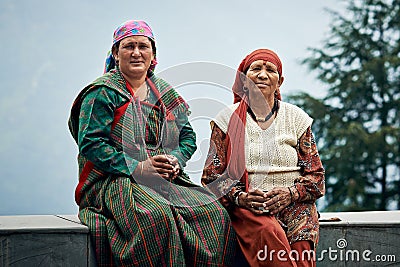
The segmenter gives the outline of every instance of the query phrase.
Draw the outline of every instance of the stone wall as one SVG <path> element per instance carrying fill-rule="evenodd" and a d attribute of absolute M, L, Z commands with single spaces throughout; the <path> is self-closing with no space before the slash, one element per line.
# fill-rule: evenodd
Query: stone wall
<path fill-rule="evenodd" d="M 0 216 L 0 267 L 17 266 L 67 266 L 80 267 L 95 266 L 94 254 L 91 248 L 87 227 L 81 224 L 75 215 L 43 215 L 39 216 Z M 337 267 L 348 266 L 400 266 L 400 211 L 383 211 L 381 212 L 362 212 L 322 213 L 320 218 L 321 226 L 320 239 L 316 254 L 317 266 L 333 266 Z"/>

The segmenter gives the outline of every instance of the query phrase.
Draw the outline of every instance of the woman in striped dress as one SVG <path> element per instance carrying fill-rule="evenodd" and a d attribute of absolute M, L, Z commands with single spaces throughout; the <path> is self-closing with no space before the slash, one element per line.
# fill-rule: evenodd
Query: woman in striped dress
<path fill-rule="evenodd" d="M 75 199 L 79 207 L 79 218 L 89 229 L 97 260 L 98 266 L 230 266 L 235 253 L 235 235 L 230 225 L 229 215 L 216 199 L 214 195 L 207 190 L 192 183 L 183 170 L 185 164 L 196 150 L 195 134 L 188 120 L 189 109 L 185 101 L 168 83 L 154 75 L 153 71 L 156 64 L 156 48 L 155 41 L 151 28 L 143 21 L 127 21 L 115 30 L 111 52 L 106 62 L 105 74 L 84 88 L 73 103 L 69 124 L 70 131 L 78 146 L 79 181 L 75 193 Z"/>

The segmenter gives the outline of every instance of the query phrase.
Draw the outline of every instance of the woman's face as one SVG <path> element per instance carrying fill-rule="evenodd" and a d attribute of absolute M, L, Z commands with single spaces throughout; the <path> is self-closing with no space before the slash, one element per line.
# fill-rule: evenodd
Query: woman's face
<path fill-rule="evenodd" d="M 283 81 L 283 77 L 280 77 L 278 71 L 277 67 L 272 63 L 267 61 L 261 60 L 257 60 L 250 65 L 246 75 L 257 87 L 261 91 L 265 97 L 269 95 L 274 94 L 277 89 L 278 91 Z M 248 86 L 249 89 L 254 88 L 254 86 Z"/>
<path fill-rule="evenodd" d="M 119 46 L 118 50 L 112 52 L 116 61 L 118 61 L 119 67 L 122 73 L 128 76 L 133 77 L 141 76 L 146 74 L 154 57 L 151 41 L 147 37 L 143 36 L 131 36 L 121 40 Z"/>

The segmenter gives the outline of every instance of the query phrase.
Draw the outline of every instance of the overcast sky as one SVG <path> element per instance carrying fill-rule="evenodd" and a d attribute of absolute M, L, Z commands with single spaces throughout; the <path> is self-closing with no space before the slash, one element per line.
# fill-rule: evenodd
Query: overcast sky
<path fill-rule="evenodd" d="M 258 48 L 269 48 L 276 51 L 282 60 L 285 81 L 281 89 L 283 95 L 300 91 L 306 91 L 316 96 L 323 96 L 324 87 L 307 68 L 298 63 L 307 55 L 307 47 L 321 47 L 329 31 L 330 15 L 322 9 L 326 7 L 339 11 L 345 10 L 343 5 L 335 0 L 277 1 L 259 0 L 253 1 L 219 0 L 185 1 L 130 1 L 72 0 L 68 1 L 46 0 L 39 1 L 23 0 L 0 0 L 0 27 L 2 59 L 0 78 L 1 97 L 0 102 L 0 171 L 0 215 L 23 214 L 74 214 L 78 211 L 73 199 L 78 174 L 76 161 L 77 149 L 68 131 L 67 122 L 72 101 L 84 86 L 102 74 L 105 56 L 110 47 L 114 29 L 123 22 L 132 19 L 141 19 L 147 21 L 154 31 L 157 45 L 158 66 L 155 72 L 187 83 L 176 85 L 177 89 L 191 105 L 193 110 L 192 123 L 198 135 L 199 150 L 189 164 L 188 171 L 195 182 L 199 180 L 199 171 L 204 161 L 204 152 L 208 147 L 209 119 L 220 108 L 233 102 L 229 89 L 233 81 L 235 70 L 245 55 Z"/>

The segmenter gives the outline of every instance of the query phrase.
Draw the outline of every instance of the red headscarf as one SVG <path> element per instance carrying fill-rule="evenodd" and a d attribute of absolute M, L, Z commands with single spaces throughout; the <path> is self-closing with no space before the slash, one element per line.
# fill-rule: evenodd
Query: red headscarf
<path fill-rule="evenodd" d="M 273 63 L 277 68 L 280 78 L 282 75 L 282 64 L 277 54 L 271 50 L 267 49 L 259 49 L 254 51 L 250 54 L 245 57 L 242 61 L 238 68 L 235 81 L 233 85 L 232 90 L 234 94 L 234 103 L 240 102 L 242 98 L 244 93 L 243 88 L 244 85 L 240 77 L 246 73 L 250 65 L 255 61 L 260 60 L 264 60 Z M 277 93 L 277 98 L 281 101 L 281 96 L 279 90 Z"/>
<path fill-rule="evenodd" d="M 246 169 L 244 144 L 245 140 L 245 133 L 246 117 L 248 106 L 248 96 L 244 92 L 243 87 L 244 85 L 241 76 L 245 74 L 252 63 L 258 60 L 264 60 L 273 63 L 277 68 L 280 78 L 282 75 L 282 64 L 276 53 L 268 49 L 259 49 L 254 51 L 243 59 L 237 71 L 235 81 L 232 88 L 234 95 L 234 103 L 240 102 L 239 106 L 232 115 L 228 124 L 227 137 L 228 144 L 227 155 L 227 168 L 228 174 L 231 179 L 238 179 L 245 184 L 245 191 L 248 191 L 248 173 Z M 277 99 L 281 100 L 279 89 L 276 96 Z"/>

